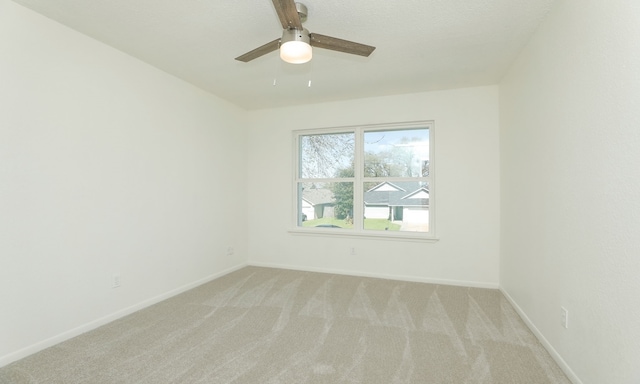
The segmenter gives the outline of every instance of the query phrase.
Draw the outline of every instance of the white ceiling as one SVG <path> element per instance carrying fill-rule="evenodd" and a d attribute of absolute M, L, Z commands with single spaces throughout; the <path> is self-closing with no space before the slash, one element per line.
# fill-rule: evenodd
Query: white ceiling
<path fill-rule="evenodd" d="M 281 36 L 282 29 L 271 0 L 13 0 L 18 3 L 146 62 L 246 109 L 254 109 L 374 96 L 494 84 L 498 82 L 548 11 L 554 0 L 407 0 L 403 1 L 375 0 L 302 0 L 310 12 L 304 27 L 313 32 L 375 46 L 376 50 L 368 58 L 315 48 L 312 62 L 303 65 L 286 64 L 273 52 L 248 63 L 236 62 L 235 57 Z"/>

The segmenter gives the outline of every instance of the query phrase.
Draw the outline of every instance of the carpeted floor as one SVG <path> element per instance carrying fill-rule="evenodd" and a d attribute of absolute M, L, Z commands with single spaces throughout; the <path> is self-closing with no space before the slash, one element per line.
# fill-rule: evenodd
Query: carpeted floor
<path fill-rule="evenodd" d="M 571 384 L 499 291 L 265 268 L 248 267 L 21 360 L 0 369 L 0 384 L 105 383 L 339 383 L 388 384 L 393 383 L 464 384 Z"/>

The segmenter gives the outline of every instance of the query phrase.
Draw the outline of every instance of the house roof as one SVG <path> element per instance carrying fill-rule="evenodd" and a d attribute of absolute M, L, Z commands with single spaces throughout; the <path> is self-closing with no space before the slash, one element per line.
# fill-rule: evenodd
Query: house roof
<path fill-rule="evenodd" d="M 331 190 L 322 188 L 317 189 L 315 188 L 311 188 L 309 189 L 304 189 L 302 194 L 302 198 L 309 202 L 309 203 L 313 205 L 324 204 L 330 204 L 335 202 L 334 196 Z"/>
<path fill-rule="evenodd" d="M 429 204 L 429 192 L 428 187 L 424 182 L 414 181 L 406 182 L 392 182 L 394 183 L 385 182 L 381 183 L 366 191 L 364 195 L 365 205 L 400 206 L 423 206 Z"/>

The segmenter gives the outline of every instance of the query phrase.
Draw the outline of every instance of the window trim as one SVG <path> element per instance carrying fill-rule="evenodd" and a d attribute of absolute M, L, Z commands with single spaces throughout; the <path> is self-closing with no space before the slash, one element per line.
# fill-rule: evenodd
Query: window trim
<path fill-rule="evenodd" d="M 422 120 L 405 122 L 343 126 L 296 130 L 292 131 L 293 141 L 293 163 L 292 194 L 293 199 L 291 218 L 292 227 L 288 232 L 294 235 L 303 235 L 341 237 L 385 239 L 397 240 L 434 242 L 438 240 L 436 236 L 435 213 L 436 190 L 435 185 L 435 120 Z M 364 150 L 363 145 L 365 132 L 389 130 L 417 129 L 426 127 L 429 131 L 429 175 L 427 179 L 429 186 L 429 232 L 395 231 L 381 231 L 360 229 L 355 227 L 347 230 L 334 228 L 302 227 L 299 223 L 298 213 L 301 212 L 301 203 L 298 194 L 298 183 L 305 182 L 325 182 L 329 179 L 333 182 L 345 181 L 354 183 L 354 189 L 353 217 L 364 217 L 363 184 L 367 182 L 375 182 L 377 178 L 363 176 L 363 168 Z M 326 178 L 318 179 L 301 177 L 300 166 L 301 162 L 300 141 L 302 136 L 341 133 L 355 133 L 354 178 Z M 384 181 L 396 179 L 404 179 L 401 177 L 383 177 Z"/>

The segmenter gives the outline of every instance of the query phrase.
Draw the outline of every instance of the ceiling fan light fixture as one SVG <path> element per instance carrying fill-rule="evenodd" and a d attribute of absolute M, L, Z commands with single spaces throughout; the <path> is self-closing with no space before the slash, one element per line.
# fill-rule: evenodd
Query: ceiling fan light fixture
<path fill-rule="evenodd" d="M 280 47 L 280 56 L 283 61 L 294 64 L 302 64 L 311 60 L 312 56 L 312 48 L 310 44 L 310 37 L 309 32 L 306 28 L 301 30 L 295 29 L 288 29 L 283 31 Z"/>
<path fill-rule="evenodd" d="M 312 35 L 301 24 L 306 20 L 308 13 L 307 7 L 300 3 L 295 3 L 295 0 L 272 0 L 277 14 L 283 29 L 282 37 L 269 42 L 234 59 L 243 62 L 248 62 L 271 52 L 279 50 L 281 59 L 287 63 L 300 64 L 308 62 L 312 59 L 312 47 L 325 49 L 367 57 L 374 51 L 375 47 L 316 33 Z"/>

